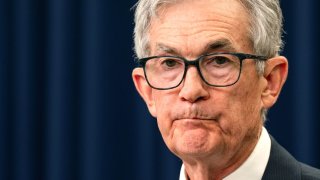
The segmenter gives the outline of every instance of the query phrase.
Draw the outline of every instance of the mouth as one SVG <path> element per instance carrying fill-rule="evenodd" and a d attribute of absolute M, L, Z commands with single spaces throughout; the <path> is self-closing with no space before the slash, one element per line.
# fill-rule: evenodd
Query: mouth
<path fill-rule="evenodd" d="M 218 112 L 208 112 L 203 108 L 197 106 L 193 106 L 190 108 L 188 108 L 184 110 L 182 109 L 175 112 L 172 117 L 173 121 L 182 121 L 199 122 L 212 121 L 216 122 L 220 119 L 221 113 L 217 111 Z"/>
<path fill-rule="evenodd" d="M 211 118 L 197 117 L 193 117 L 191 118 L 187 117 L 185 118 L 181 118 L 173 120 L 176 121 L 191 121 L 189 122 L 196 121 L 217 121 L 217 118 Z"/>

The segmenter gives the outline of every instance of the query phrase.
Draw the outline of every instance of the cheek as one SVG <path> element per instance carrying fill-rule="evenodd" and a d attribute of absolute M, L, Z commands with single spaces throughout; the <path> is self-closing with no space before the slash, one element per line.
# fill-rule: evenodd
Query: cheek
<path fill-rule="evenodd" d="M 247 87 L 253 87 L 253 86 L 244 82 L 237 82 L 238 87 L 233 88 L 232 90 L 227 93 L 228 95 L 223 97 L 220 103 L 225 105 L 223 116 L 220 123 L 222 130 L 224 130 L 226 134 L 228 134 L 231 136 L 240 136 L 245 134 L 243 133 L 247 133 L 248 129 L 251 129 L 256 126 L 257 122 L 260 121 L 260 104 L 259 97 L 258 93 Z"/>
<path fill-rule="evenodd" d="M 258 132 L 260 123 L 259 116 L 259 112 L 253 109 L 256 108 L 249 107 L 242 98 L 237 96 L 236 92 L 230 96 L 228 96 L 228 100 L 226 100 L 227 104 L 226 103 L 227 108 L 224 111 L 219 123 L 220 127 L 223 132 L 223 137 L 228 149 L 236 149 L 240 148 L 243 144 L 243 142 L 256 136 Z M 238 92 L 238 96 L 239 94 L 241 92 Z"/>
<path fill-rule="evenodd" d="M 244 66 L 239 82 L 234 85 L 236 85 L 234 89 L 235 90 L 230 93 L 231 98 L 235 100 L 234 103 L 238 106 L 237 110 L 241 111 L 239 113 L 244 115 L 251 115 L 248 113 L 259 112 L 260 112 L 261 106 L 260 108 L 261 102 L 261 95 L 262 91 L 261 84 L 261 80 L 256 71 L 254 62 L 249 62 L 251 63 L 246 63 L 242 66 Z"/>
<path fill-rule="evenodd" d="M 165 91 L 162 91 L 154 93 L 155 107 L 156 105 L 157 115 L 157 121 L 159 129 L 164 139 L 169 133 L 172 125 L 172 121 L 171 117 L 172 112 L 172 108 L 171 108 L 174 100 L 173 96 L 169 94 L 165 94 L 164 95 Z"/>

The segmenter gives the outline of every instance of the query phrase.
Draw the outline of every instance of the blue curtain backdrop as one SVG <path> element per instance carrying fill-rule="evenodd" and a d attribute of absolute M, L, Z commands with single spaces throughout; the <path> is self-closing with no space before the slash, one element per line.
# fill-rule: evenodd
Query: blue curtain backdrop
<path fill-rule="evenodd" d="M 143 102 L 136 92 L 131 79 L 131 71 L 134 67 L 132 46 L 133 13 L 130 9 L 137 1 L 79 0 L 0 0 L 0 179 L 29 180 L 68 180 L 143 179 L 150 180 L 177 179 L 181 162 L 168 151 L 162 140 L 155 120 L 151 118 Z M 270 112 L 267 127 L 271 134 L 299 160 L 320 168 L 320 129 L 318 104 L 319 100 L 319 32 L 319 2 L 314 0 L 281 0 L 285 21 L 285 32 L 284 37 L 286 44 L 283 54 L 288 57 L 290 64 L 288 80 L 277 104 Z"/>

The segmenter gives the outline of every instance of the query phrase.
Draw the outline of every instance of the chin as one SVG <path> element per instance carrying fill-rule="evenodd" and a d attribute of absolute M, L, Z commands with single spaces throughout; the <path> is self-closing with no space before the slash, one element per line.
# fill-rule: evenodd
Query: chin
<path fill-rule="evenodd" d="M 210 136 L 213 135 L 206 130 L 202 129 L 195 129 L 193 130 L 189 130 L 184 132 L 181 136 L 177 137 L 175 137 L 174 146 L 173 148 L 175 152 L 173 152 L 179 156 L 195 156 L 193 157 L 201 156 L 205 156 L 212 153 L 215 149 L 219 148 L 219 144 L 218 141 L 213 141 L 218 138 Z"/>

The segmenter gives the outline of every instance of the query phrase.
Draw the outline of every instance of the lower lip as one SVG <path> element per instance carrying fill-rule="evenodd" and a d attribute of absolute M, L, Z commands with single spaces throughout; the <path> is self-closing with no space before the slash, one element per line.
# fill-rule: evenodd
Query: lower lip
<path fill-rule="evenodd" d="M 198 127 L 202 127 L 204 122 L 209 121 L 215 121 L 212 119 L 180 119 L 176 121 L 179 121 L 179 124 L 181 124 L 187 127 L 191 127 L 193 128 Z"/>

